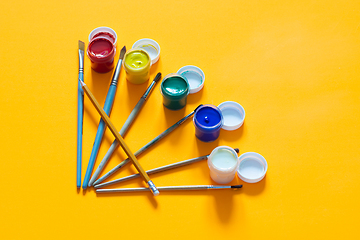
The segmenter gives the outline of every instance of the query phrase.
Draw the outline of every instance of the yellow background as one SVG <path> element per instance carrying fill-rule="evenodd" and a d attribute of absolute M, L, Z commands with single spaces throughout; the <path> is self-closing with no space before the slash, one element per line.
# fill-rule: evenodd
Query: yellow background
<path fill-rule="evenodd" d="M 359 62 L 360 46 L 360 1 L 154 1 L 35 1 L 1 1 L 0 73 L 1 79 L 0 97 L 1 145 L 0 178 L 1 182 L 0 205 L 0 239 L 198 239 L 354 239 L 358 238 L 360 206 L 359 180 L 360 100 Z M 164 76 L 186 65 L 197 65 L 206 74 L 205 87 L 201 92 L 189 96 L 187 107 L 179 112 L 164 109 L 158 83 L 124 140 L 134 152 L 194 109 L 200 103 L 217 105 L 228 100 L 239 102 L 246 111 L 245 123 L 240 129 L 230 132 L 222 130 L 219 139 L 212 143 L 203 143 L 196 139 L 192 122 L 188 121 L 138 158 L 143 167 L 148 169 L 208 154 L 219 144 L 240 148 L 240 153 L 253 151 L 265 156 L 269 166 L 266 178 L 257 184 L 244 183 L 236 177 L 231 183 L 245 185 L 238 191 L 167 192 L 155 198 L 149 193 L 123 194 L 97 194 L 92 190 L 85 192 L 76 190 L 76 159 L 78 39 L 88 44 L 89 32 L 98 26 L 109 26 L 118 33 L 118 50 L 125 44 L 128 49 L 140 38 L 152 38 L 161 45 L 161 60 L 151 69 L 151 80 L 159 70 Z M 215 184 L 210 178 L 207 165 L 204 161 L 189 166 L 150 176 L 157 186 L 174 185 Z M 122 70 L 111 118 L 119 130 L 149 83 L 138 86 L 128 83 Z M 85 96 L 83 148 L 83 179 L 100 117 Z M 89 58 L 85 57 L 85 81 L 100 103 L 104 104 L 112 73 L 100 74 L 91 71 Z M 113 140 L 111 133 L 107 130 L 96 162 L 97 166 Z M 126 157 L 120 149 L 105 168 L 106 173 Z M 133 166 L 128 166 L 111 179 L 119 178 L 137 172 Z M 139 179 L 113 187 L 130 187 L 145 186 Z"/>

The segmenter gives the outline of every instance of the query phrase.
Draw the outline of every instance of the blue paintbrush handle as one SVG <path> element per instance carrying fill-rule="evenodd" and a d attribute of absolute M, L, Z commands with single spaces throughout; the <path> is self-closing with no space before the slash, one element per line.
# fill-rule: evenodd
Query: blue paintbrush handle
<path fill-rule="evenodd" d="M 98 152 L 100 145 L 105 129 L 106 126 L 103 120 L 101 119 L 99 124 L 94 143 L 92 151 L 90 157 L 87 169 L 83 183 L 82 188 L 85 189 L 87 188 L 95 162 Z M 104 106 L 104 110 L 105 112 L 108 116 L 110 115 L 114 100 L 117 87 L 115 85 L 111 84 L 108 91 Z"/>
<path fill-rule="evenodd" d="M 81 179 L 82 159 L 82 143 L 83 123 L 84 102 L 84 93 L 79 80 L 78 82 L 78 109 L 77 116 L 78 114 L 77 125 L 77 188 L 81 188 Z M 79 79 L 83 81 L 83 72 L 79 73 Z"/>

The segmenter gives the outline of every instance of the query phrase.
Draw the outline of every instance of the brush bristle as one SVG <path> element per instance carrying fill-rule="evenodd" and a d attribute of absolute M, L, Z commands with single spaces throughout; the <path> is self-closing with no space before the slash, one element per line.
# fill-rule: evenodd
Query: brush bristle
<path fill-rule="evenodd" d="M 198 105 L 194 111 L 195 113 L 198 109 L 199 108 L 202 106 L 203 106 L 203 104 L 199 104 L 201 105 Z"/>
<path fill-rule="evenodd" d="M 153 81 L 158 82 L 161 78 L 162 75 L 160 71 L 159 74 L 158 72 Z"/>
<path fill-rule="evenodd" d="M 238 153 L 239 153 L 239 148 L 235 148 L 234 150 Z"/>
<path fill-rule="evenodd" d="M 231 188 L 236 189 L 242 188 L 242 185 L 235 185 L 231 186 Z"/>
<path fill-rule="evenodd" d="M 126 46 L 124 46 L 121 50 L 119 59 L 123 59 L 126 52 Z"/>
<path fill-rule="evenodd" d="M 83 42 L 79 40 L 78 43 L 79 49 L 83 51 L 84 51 L 85 46 L 84 42 Z"/>

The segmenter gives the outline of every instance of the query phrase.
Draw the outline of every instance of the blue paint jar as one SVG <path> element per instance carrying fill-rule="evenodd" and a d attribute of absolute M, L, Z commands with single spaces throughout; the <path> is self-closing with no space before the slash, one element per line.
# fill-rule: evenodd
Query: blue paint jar
<path fill-rule="evenodd" d="M 223 117 L 221 112 L 219 108 L 213 105 L 207 104 L 198 108 L 194 115 L 193 120 L 193 122 L 195 126 L 195 134 L 198 139 L 204 142 L 210 142 L 214 141 L 219 137 L 220 131 L 223 125 Z"/>

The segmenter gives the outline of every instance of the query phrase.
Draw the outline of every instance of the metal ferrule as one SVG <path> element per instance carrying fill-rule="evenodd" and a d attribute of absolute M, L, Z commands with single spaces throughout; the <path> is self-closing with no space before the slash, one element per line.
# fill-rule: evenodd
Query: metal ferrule
<path fill-rule="evenodd" d="M 145 101 L 149 95 L 152 91 L 154 86 L 155 86 L 156 82 L 154 81 L 152 81 L 152 82 L 149 87 L 148 87 L 146 91 L 143 95 L 142 97 Z"/>
<path fill-rule="evenodd" d="M 190 117 L 193 115 L 194 115 L 195 111 L 192 112 L 180 120 L 175 124 L 180 125 L 184 122 Z"/>
<path fill-rule="evenodd" d="M 218 189 L 231 188 L 231 186 L 223 186 L 219 185 L 221 186 L 214 185 L 210 185 L 209 188 L 210 190 L 210 188 L 214 189 Z"/>
<path fill-rule="evenodd" d="M 149 187 L 149 188 L 153 194 L 155 196 L 159 195 L 159 191 L 158 190 L 152 181 L 151 180 L 147 182 L 147 183 Z"/>
<path fill-rule="evenodd" d="M 79 73 L 83 73 L 84 72 L 83 68 L 84 70 L 84 51 L 83 51 L 79 49 Z"/>
<path fill-rule="evenodd" d="M 120 75 L 122 63 L 122 61 L 120 58 L 117 64 L 112 78 L 111 85 L 117 86 L 118 80 Z"/>

